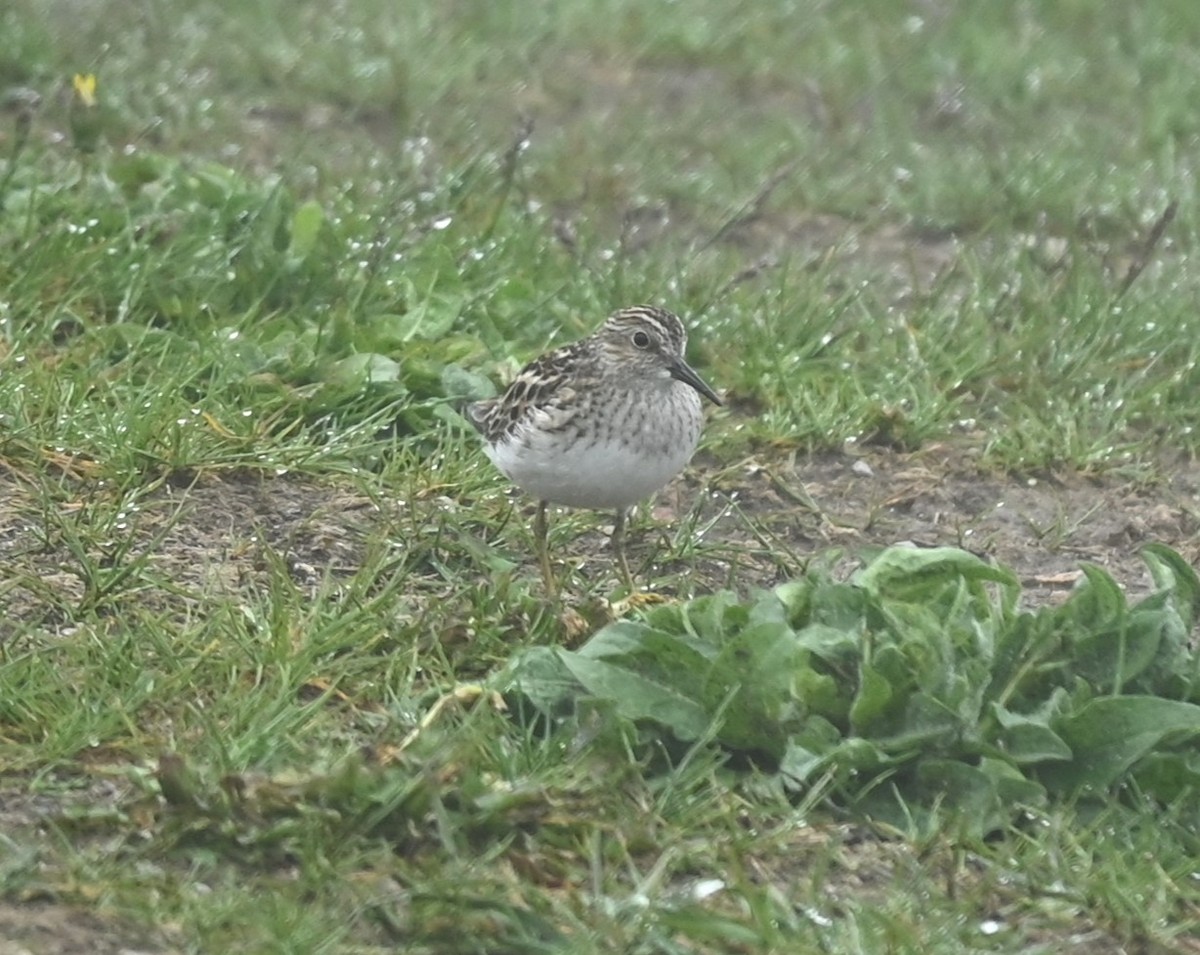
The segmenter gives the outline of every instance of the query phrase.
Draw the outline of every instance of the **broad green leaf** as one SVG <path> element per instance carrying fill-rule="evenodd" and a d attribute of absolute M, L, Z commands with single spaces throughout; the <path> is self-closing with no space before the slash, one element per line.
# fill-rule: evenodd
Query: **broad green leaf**
<path fill-rule="evenodd" d="M 785 608 L 773 592 L 760 592 L 749 608 L 749 612 L 744 625 L 749 626 L 766 623 L 788 627 L 790 629 Z M 728 626 L 732 618 L 727 614 L 726 619 Z"/>
<path fill-rule="evenodd" d="M 722 743 L 736 749 L 756 750 L 780 757 L 786 745 L 784 721 L 789 714 L 793 675 L 800 652 L 791 629 L 780 621 L 750 625 L 729 639 L 711 667 L 704 691 L 707 708 L 711 713 L 727 699 L 718 736 Z"/>
<path fill-rule="evenodd" d="M 779 772 L 791 783 L 802 786 L 808 783 L 826 763 L 826 754 L 822 751 L 815 751 L 799 744 L 793 739 L 788 744 L 780 761 Z"/>
<path fill-rule="evenodd" d="M 493 685 L 502 693 L 516 692 L 526 698 L 535 708 L 544 713 L 554 713 L 578 696 L 581 687 L 561 658 L 558 648 L 546 647 L 532 647 L 515 658 L 496 678 Z"/>
<path fill-rule="evenodd" d="M 897 599 L 907 601 L 930 600 L 940 595 L 943 588 L 961 578 L 976 583 L 994 582 L 1002 586 L 1003 601 L 999 609 L 1007 611 L 1014 605 L 1019 592 L 1019 584 L 1011 572 L 991 565 L 971 553 L 955 548 L 944 547 L 923 549 L 902 547 L 892 547 L 885 550 L 854 577 L 854 582 L 870 595 L 879 600 Z"/>
<path fill-rule="evenodd" d="M 1200 694 L 1200 653 L 1195 652 L 1191 640 L 1200 607 L 1200 583 L 1191 567 L 1175 552 L 1161 545 L 1149 545 L 1141 552 L 1159 591 L 1138 603 L 1133 614 L 1160 613 L 1161 641 L 1154 660 L 1130 691 L 1141 691 L 1169 697 L 1195 700 Z"/>
<path fill-rule="evenodd" d="M 991 666 L 991 676 L 985 696 L 1005 706 L 1028 699 L 1033 707 L 1037 699 L 1052 691 L 1066 665 L 1062 655 L 1062 640 L 1054 616 L 1056 609 L 1044 609 L 1036 613 L 1021 613 L 997 638 Z"/>
<path fill-rule="evenodd" d="M 449 364 L 441 370 L 440 381 L 442 394 L 449 398 L 483 399 L 496 396 L 496 389 L 493 383 L 485 376 L 456 364 Z"/>
<path fill-rule="evenodd" d="M 577 651 L 560 650 L 562 661 L 591 695 L 614 704 L 619 712 L 632 718 L 655 719 L 684 739 L 694 738 L 711 726 L 723 701 L 708 699 L 706 688 L 712 662 L 690 644 L 691 638 L 667 633 L 634 621 L 619 621 L 603 628 Z"/>
<path fill-rule="evenodd" d="M 796 701 L 810 712 L 840 723 L 846 720 L 851 702 L 848 696 L 842 692 L 836 680 L 830 675 L 818 672 L 806 664 L 798 664 L 793 677 L 793 691 Z"/>
<path fill-rule="evenodd" d="M 808 616 L 801 618 L 790 616 L 792 626 L 801 627 L 817 624 L 854 636 L 864 629 L 867 601 L 863 589 L 852 584 L 823 583 L 815 588 L 807 605 Z"/>
<path fill-rule="evenodd" d="M 1200 736 L 1200 705 L 1146 696 L 1118 696 L 1094 699 L 1073 714 L 1052 722 L 1052 727 L 1072 751 L 1073 759 L 1067 764 L 1048 767 L 1041 774 L 1050 788 L 1060 791 L 1073 790 L 1102 790 L 1113 784 L 1132 766 L 1170 739 L 1178 742 Z"/>
<path fill-rule="evenodd" d="M 691 688 L 689 695 L 699 699 L 711 665 L 711 657 L 697 649 L 687 635 L 672 634 L 638 622 L 621 620 L 604 627 L 589 639 L 587 643 L 576 652 L 581 656 L 593 659 L 603 659 L 637 668 L 642 671 L 662 675 L 668 682 L 673 681 Z"/>
<path fill-rule="evenodd" d="M 1069 619 L 1086 633 L 1093 633 L 1098 630 L 1115 626 L 1123 617 L 1128 607 L 1122 591 L 1110 574 L 1095 565 L 1085 563 L 1080 566 L 1086 579 L 1059 608 L 1060 617 Z"/>
<path fill-rule="evenodd" d="M 874 741 L 860 737 L 846 737 L 828 752 L 828 764 L 843 775 L 849 774 L 856 777 L 861 785 L 873 782 L 870 774 L 899 765 L 902 761 L 886 751 Z"/>
<path fill-rule="evenodd" d="M 850 662 L 856 660 L 861 653 L 861 634 L 844 630 L 821 623 L 812 623 L 796 633 L 797 643 L 802 647 L 811 650 L 814 655 L 824 660 L 835 662 Z"/>
<path fill-rule="evenodd" d="M 684 695 L 670 683 L 652 679 L 628 667 L 568 651 L 559 651 L 565 667 L 593 697 L 611 703 L 620 715 L 633 720 L 649 719 L 659 723 L 683 740 L 693 740 L 703 735 L 711 725 L 714 716 L 695 700 Z"/>
<path fill-rule="evenodd" d="M 750 608 L 739 602 L 737 595 L 729 591 L 722 591 L 689 602 L 680 608 L 680 624 L 684 631 L 695 638 L 697 647 L 711 656 L 717 653 L 726 639 L 748 625 L 750 621 Z"/>
<path fill-rule="evenodd" d="M 1045 787 L 1027 778 L 1018 768 L 1003 760 L 985 757 L 979 760 L 978 769 L 993 780 L 1002 804 L 1010 808 L 1018 806 L 1035 806 L 1044 805 L 1046 798 Z"/>
<path fill-rule="evenodd" d="M 1019 765 L 1070 759 L 1072 755 L 1071 749 L 1049 726 L 1049 716 L 1040 718 L 1012 712 L 997 703 L 993 703 L 990 709 L 1000 729 L 994 742 L 999 749 Z"/>
<path fill-rule="evenodd" d="M 805 787 L 827 773 L 833 783 L 827 798 L 907 829 L 938 825 L 947 811 L 978 835 L 1006 824 L 1017 806 L 1043 804 L 1048 794 L 1106 789 L 1132 770 L 1144 790 L 1173 797 L 1200 785 L 1200 761 L 1176 748 L 1200 735 L 1200 707 L 1163 696 L 1193 693 L 1200 667 L 1190 643 L 1195 576 L 1171 551 L 1149 548 L 1146 557 L 1160 590 L 1131 607 L 1106 571 L 1085 567 L 1085 583 L 1061 606 L 1020 613 L 1015 610 L 1019 589 L 1012 575 L 958 549 L 882 551 L 849 585 L 811 577 L 744 600 L 729 591 L 651 610 L 645 622 L 623 621 L 604 628 L 578 651 L 553 650 L 513 668 L 512 687 L 544 712 L 563 714 L 576 699 L 592 699 L 609 711 L 688 740 L 709 736 L 724 747 L 775 754 L 784 786 Z"/>
<path fill-rule="evenodd" d="M 685 603 L 669 602 L 651 606 L 645 613 L 643 619 L 645 625 L 660 630 L 671 633 L 682 633 L 687 631 L 684 621 L 687 608 L 693 601 L 689 601 Z"/>
<path fill-rule="evenodd" d="M 863 736 L 873 736 L 882 730 L 885 734 L 888 728 L 879 724 L 893 702 L 893 690 L 887 678 L 868 664 L 864 664 L 859 670 L 860 684 L 849 713 L 851 725 L 855 734 Z"/>
<path fill-rule="evenodd" d="M 606 626 L 595 633 L 577 652 L 586 656 L 596 658 L 617 657 L 637 653 L 643 650 L 647 634 L 664 632 L 648 625 L 628 620 L 621 620 Z M 666 633 L 668 639 L 674 638 L 672 634 Z"/>
<path fill-rule="evenodd" d="M 1200 617 L 1200 579 L 1193 567 L 1172 549 L 1161 544 L 1151 543 L 1142 548 L 1141 554 L 1158 588 L 1172 593 L 1179 604 L 1186 628 L 1190 630 Z"/>
<path fill-rule="evenodd" d="M 1002 812 L 996 780 L 993 775 L 979 768 L 958 760 L 943 758 L 921 760 L 916 773 L 916 788 L 921 797 L 921 802 L 927 805 L 935 803 L 962 815 L 964 820 L 969 820 L 972 832 L 979 837 L 1004 823 L 1008 812 Z"/>
<path fill-rule="evenodd" d="M 859 808 L 878 814 L 879 818 L 915 835 L 945 829 L 949 824 L 976 840 L 1007 826 L 1015 809 L 1021 806 L 1035 806 L 1044 803 L 1045 792 L 1042 787 L 1025 779 L 1017 770 L 1002 761 L 983 759 L 974 765 L 947 757 L 921 760 L 912 779 L 896 775 L 891 786 L 869 795 Z"/>
<path fill-rule="evenodd" d="M 912 655 L 906 654 L 905 649 L 893 644 L 884 644 L 877 647 L 870 660 L 871 667 L 887 681 L 895 696 L 906 698 L 916 684 L 919 674 L 915 673 L 912 664 Z"/>
<path fill-rule="evenodd" d="M 1099 692 L 1119 692 L 1127 687 L 1153 663 L 1158 652 L 1167 620 L 1166 612 L 1134 612 L 1124 617 L 1116 627 L 1098 627 L 1075 641 L 1073 649 L 1075 657 L 1072 662 L 1074 671 L 1096 687 Z"/>
<path fill-rule="evenodd" d="M 772 592 L 785 610 L 788 618 L 794 625 L 799 620 L 807 619 L 810 614 L 811 602 L 814 590 L 818 585 L 812 578 L 803 578 L 796 580 L 788 581 L 775 587 Z"/>
<path fill-rule="evenodd" d="M 791 783 L 803 785 L 812 779 L 826 764 L 842 743 L 842 736 L 834 725 L 819 717 L 810 717 L 804 723 L 801 729 L 790 737 L 780 761 L 779 772 Z"/>
<path fill-rule="evenodd" d="M 908 699 L 902 715 L 891 733 L 881 735 L 880 742 L 891 752 L 931 751 L 935 746 L 942 751 L 960 737 L 964 728 L 955 712 L 936 699 L 922 692 L 916 692 Z"/>
<path fill-rule="evenodd" d="M 1163 803 L 1172 803 L 1185 794 L 1193 794 L 1200 791 L 1200 754 L 1193 750 L 1177 752 L 1153 753 L 1144 758 L 1133 771 L 1140 790 Z"/>

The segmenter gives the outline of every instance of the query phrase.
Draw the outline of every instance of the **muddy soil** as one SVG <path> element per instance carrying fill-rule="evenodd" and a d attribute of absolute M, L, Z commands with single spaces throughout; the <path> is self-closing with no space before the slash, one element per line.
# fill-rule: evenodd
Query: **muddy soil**
<path fill-rule="evenodd" d="M 876 548 L 895 544 L 959 546 L 1013 569 L 1022 581 L 1029 605 L 1060 599 L 1079 578 L 1081 561 L 1106 568 L 1133 598 L 1145 594 L 1152 585 L 1138 551 L 1148 542 L 1166 543 L 1194 563 L 1200 561 L 1200 466 L 1179 461 L 1168 478 L 1149 483 L 1067 473 L 1021 479 L 981 474 L 953 449 L 935 446 L 912 455 L 878 451 L 793 459 L 755 456 L 719 470 L 702 460 L 632 525 L 630 555 L 658 590 L 689 595 L 732 585 L 740 590 L 770 586 L 802 572 L 813 556 L 839 549 L 846 574 Z M 472 501 L 453 500 L 453 489 L 442 488 L 437 499 L 394 502 L 324 483 L 243 474 L 204 478 L 187 487 L 165 487 L 138 502 L 137 513 L 113 522 L 111 540 L 99 540 L 93 557 L 98 564 L 124 545 L 121 533 L 139 536 L 122 559 L 144 558 L 158 580 L 211 596 L 255 589 L 271 571 L 264 557 L 266 547 L 283 557 L 297 582 L 315 585 L 326 576 L 350 576 L 359 566 L 369 539 L 394 538 L 410 516 L 401 509 L 471 508 Z M 63 531 L 76 516 L 90 524 L 88 512 L 116 505 L 82 486 L 46 529 L 32 490 L 16 478 L 0 476 L 0 588 L 5 604 L 0 636 L 69 620 L 68 610 L 87 598 L 87 583 Z M 587 574 L 612 571 L 604 534 L 609 518 L 600 517 L 558 548 L 557 560 Z M 693 563 L 663 556 L 664 541 L 684 514 L 705 531 Z M 524 530 L 509 526 L 491 542 L 536 577 Z M 484 571 L 453 552 L 445 557 L 462 575 Z M 155 593 L 143 589 L 135 599 L 154 601 Z M 521 513 L 529 503 L 515 497 L 513 505 Z M 431 591 L 445 581 L 429 578 Z"/>

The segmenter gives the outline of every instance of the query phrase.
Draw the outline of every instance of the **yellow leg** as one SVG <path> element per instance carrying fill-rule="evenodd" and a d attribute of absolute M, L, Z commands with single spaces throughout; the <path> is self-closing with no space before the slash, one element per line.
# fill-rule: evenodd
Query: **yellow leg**
<path fill-rule="evenodd" d="M 615 556 L 622 579 L 631 592 L 634 590 L 634 584 L 626 559 L 624 543 L 625 537 L 626 512 L 623 508 L 617 512 L 612 537 L 612 544 Z"/>
<path fill-rule="evenodd" d="M 557 585 L 552 572 L 548 552 L 548 537 L 547 502 L 540 500 L 535 518 L 533 528 L 538 559 L 544 582 L 548 595 L 552 598 L 557 595 Z"/>

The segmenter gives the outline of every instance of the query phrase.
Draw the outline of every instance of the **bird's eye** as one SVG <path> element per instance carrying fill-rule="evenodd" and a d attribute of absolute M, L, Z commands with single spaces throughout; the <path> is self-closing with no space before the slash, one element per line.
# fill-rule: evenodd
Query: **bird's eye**
<path fill-rule="evenodd" d="M 637 348 L 644 349 L 648 348 L 651 343 L 651 338 L 645 331 L 637 331 L 632 336 L 632 342 Z"/>

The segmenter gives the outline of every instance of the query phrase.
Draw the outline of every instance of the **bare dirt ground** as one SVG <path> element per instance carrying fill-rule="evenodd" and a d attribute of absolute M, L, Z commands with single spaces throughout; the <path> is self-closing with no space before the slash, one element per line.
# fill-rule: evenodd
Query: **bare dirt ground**
<path fill-rule="evenodd" d="M 1024 478 L 981 474 L 958 450 L 936 443 L 912 454 L 877 451 L 745 466 L 745 485 L 734 492 L 745 501 L 741 506 L 799 554 L 818 552 L 833 545 L 851 554 L 894 544 L 960 547 L 1013 569 L 1021 579 L 1026 603 L 1032 606 L 1059 599 L 1079 577 L 1079 562 L 1094 562 L 1109 571 L 1133 598 L 1145 594 L 1152 584 L 1138 555 L 1143 544 L 1164 542 L 1194 564 L 1200 557 L 1200 469 L 1195 462 L 1180 462 L 1169 470 L 1171 477 L 1156 483 L 1133 483 L 1116 478 L 1063 473 Z M 764 577 L 755 583 L 775 583 Z"/>
<path fill-rule="evenodd" d="M 688 570 L 695 590 L 767 587 L 800 573 L 811 556 L 837 546 L 853 564 L 858 554 L 897 543 L 959 546 L 1011 568 L 1020 575 L 1029 604 L 1055 600 L 1077 580 L 1080 561 L 1104 566 L 1133 597 L 1146 593 L 1151 583 L 1137 552 L 1147 542 L 1165 543 L 1194 563 L 1200 560 L 1200 469 L 1195 462 L 1178 462 L 1168 480 L 1134 484 L 1115 478 L 1056 473 L 1025 479 L 980 474 L 953 448 L 935 445 L 914 454 L 874 451 L 789 460 L 756 456 L 715 471 L 701 463 L 661 496 L 652 522 L 668 532 L 676 516 L 695 506 L 708 544 L 717 545 Z M 400 514 L 356 491 L 311 481 L 228 474 L 203 478 L 187 488 L 166 487 L 143 499 L 119 527 L 154 543 L 132 547 L 129 553 L 146 557 L 155 577 L 201 593 L 231 595 L 262 580 L 264 545 L 283 555 L 299 583 L 349 575 L 358 568 L 368 537 L 397 530 Z M 0 592 L 5 604 L 0 639 L 32 625 L 53 627 L 60 612 L 84 597 L 86 584 L 61 532 L 45 528 L 31 490 L 15 477 L 0 475 Z M 571 563 L 608 561 L 600 518 L 593 529 L 568 542 L 561 556 Z M 105 506 L 105 491 L 80 486 L 76 497 L 61 506 L 58 522 L 89 508 Z M 634 526 L 631 555 L 652 562 L 659 543 L 645 521 Z M 516 560 L 528 549 L 520 532 L 506 531 L 498 543 Z M 445 498 L 393 506 L 432 509 L 445 505 Z M 114 539 L 97 548 L 97 562 L 121 543 Z M 527 558 L 525 572 L 534 577 L 537 569 Z M 735 566 L 720 557 L 737 553 Z"/>
<path fill-rule="evenodd" d="M 1081 560 L 1102 565 L 1134 596 L 1144 594 L 1151 583 L 1137 552 L 1150 541 L 1166 543 L 1194 563 L 1200 559 L 1200 467 L 1181 461 L 1170 480 L 1147 483 L 1065 474 L 1025 479 L 977 474 L 952 449 L 934 447 L 910 454 L 882 451 L 771 461 L 757 456 L 713 472 L 701 465 L 662 496 L 653 513 L 667 530 L 674 514 L 698 506 L 698 525 L 715 521 L 705 535 L 715 553 L 738 553 L 737 565 L 706 556 L 689 572 L 695 589 L 768 587 L 803 570 L 810 555 L 837 546 L 853 561 L 854 555 L 897 543 L 963 547 L 1018 571 L 1029 603 L 1052 601 L 1075 582 Z M 156 577 L 210 595 L 252 588 L 264 572 L 263 545 L 283 555 L 300 583 L 347 575 L 358 567 L 368 534 L 389 534 L 403 515 L 356 492 L 322 483 L 243 474 L 204 478 L 188 488 L 167 487 L 140 501 L 126 528 L 158 543 L 145 553 Z M 11 476 L 0 476 L 0 593 L 6 603 L 0 638 L 32 624 L 53 627 L 62 608 L 83 598 L 86 584 L 62 536 L 44 528 L 30 489 Z M 601 520 L 568 544 L 564 557 L 571 562 L 608 560 Z M 657 541 L 643 523 L 630 548 L 635 558 L 653 560 Z M 96 507 L 104 494 L 79 486 L 78 498 L 61 506 L 67 512 Z M 506 552 L 519 558 L 528 543 L 510 532 L 499 540 Z M 437 501 L 414 501 L 402 507 L 437 507 Z"/>
<path fill-rule="evenodd" d="M 0 902 L 0 955 L 152 955 L 167 955 L 180 949 L 166 948 L 150 937 L 150 933 L 117 923 L 88 911 L 50 902 L 38 902 L 18 905 Z"/>

